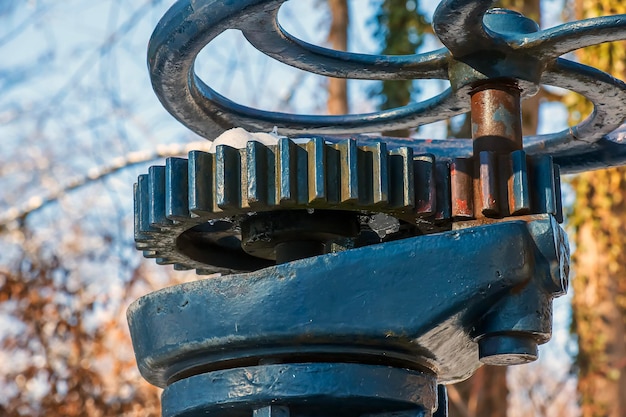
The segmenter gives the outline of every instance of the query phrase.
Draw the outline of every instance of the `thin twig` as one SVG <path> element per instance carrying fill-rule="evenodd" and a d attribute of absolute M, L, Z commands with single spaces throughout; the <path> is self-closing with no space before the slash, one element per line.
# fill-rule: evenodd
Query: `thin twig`
<path fill-rule="evenodd" d="M 77 189 L 88 184 L 102 179 L 110 175 L 132 166 L 145 163 L 162 158 L 184 155 L 193 150 L 208 151 L 211 144 L 210 141 L 203 140 L 184 144 L 177 144 L 157 146 L 155 150 L 147 151 L 138 151 L 132 152 L 123 157 L 119 157 L 112 160 L 111 164 L 103 167 L 98 167 L 89 171 L 87 175 L 71 180 L 63 186 L 56 190 L 52 191 L 45 197 L 35 196 L 19 207 L 15 207 L 8 210 L 0 215 L 0 228 L 4 227 L 11 223 L 19 220 L 23 221 L 30 214 L 42 208 L 48 204 L 56 201 L 69 192 Z"/>

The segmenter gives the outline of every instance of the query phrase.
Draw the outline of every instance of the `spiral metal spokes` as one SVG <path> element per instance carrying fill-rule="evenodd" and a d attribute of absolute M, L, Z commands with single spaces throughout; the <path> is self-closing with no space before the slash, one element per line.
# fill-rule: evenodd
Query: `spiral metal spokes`
<path fill-rule="evenodd" d="M 309 44 L 287 33 L 278 23 L 278 10 L 286 0 L 249 0 L 230 3 L 213 0 L 181 0 L 165 15 L 152 36 L 149 51 L 149 65 L 154 89 L 167 110 L 193 131 L 211 140 L 226 129 L 237 126 L 253 130 L 270 130 L 276 125 L 283 134 L 351 134 L 413 127 L 449 118 L 469 111 L 468 89 L 486 79 L 513 79 L 529 93 L 540 83 L 572 90 L 588 98 L 594 105 L 594 112 L 579 125 L 554 134 L 524 138 L 528 152 L 552 154 L 565 172 L 597 167 L 626 161 L 626 149 L 614 153 L 616 144 L 608 134 L 618 128 L 624 118 L 620 108 L 626 100 L 626 84 L 598 70 L 560 58 L 562 54 L 594 44 L 626 39 L 626 16 L 609 16 L 568 23 L 546 30 L 539 30 L 534 22 L 518 14 L 501 10 L 489 11 L 493 0 L 444 0 L 435 11 L 433 26 L 437 35 L 446 48 L 422 54 L 402 56 L 382 56 L 341 52 Z M 453 88 L 431 99 L 399 108 L 366 114 L 335 116 L 297 115 L 263 111 L 238 104 L 219 94 L 194 73 L 194 60 L 202 48 L 226 29 L 239 29 L 251 44 L 266 55 L 291 66 L 320 75 L 345 78 L 378 80 L 435 78 L 452 80 Z M 426 141 L 413 140 L 412 147 L 441 156 L 450 156 L 450 149 L 467 149 L 465 141 Z M 610 162 L 604 155 L 608 148 L 612 149 Z M 581 155 L 589 156 L 587 164 Z"/>

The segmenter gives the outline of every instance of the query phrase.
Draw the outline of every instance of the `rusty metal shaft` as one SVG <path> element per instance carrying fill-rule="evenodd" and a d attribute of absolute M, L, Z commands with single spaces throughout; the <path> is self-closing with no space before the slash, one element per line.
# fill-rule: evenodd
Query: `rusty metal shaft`
<path fill-rule="evenodd" d="M 473 143 L 474 168 L 476 175 L 474 179 L 474 206 L 479 208 L 476 218 L 489 217 L 501 217 L 528 213 L 527 198 L 524 199 L 511 182 L 516 171 L 526 173 L 525 156 L 511 159 L 513 153 L 523 150 L 521 114 L 521 91 L 513 80 L 499 79 L 483 83 L 473 89 L 471 93 L 471 123 Z M 521 157 L 524 166 L 517 170 L 513 169 L 514 162 Z M 508 180 L 498 182 L 499 178 Z M 521 205 L 521 209 L 516 206 Z"/>
<path fill-rule="evenodd" d="M 483 84 L 471 91 L 471 121 L 474 155 L 478 155 L 483 151 L 489 151 L 501 154 L 508 154 L 514 151 L 522 149 L 521 96 L 521 91 L 514 82 L 506 80 L 495 80 Z"/>

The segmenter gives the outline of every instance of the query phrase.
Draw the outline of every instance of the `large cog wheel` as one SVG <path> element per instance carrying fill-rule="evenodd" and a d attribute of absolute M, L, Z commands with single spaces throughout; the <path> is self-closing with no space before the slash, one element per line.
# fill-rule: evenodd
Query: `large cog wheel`
<path fill-rule="evenodd" d="M 148 174 L 140 175 L 135 186 L 135 237 L 137 248 L 161 264 L 173 264 L 178 269 L 194 269 L 203 274 L 251 271 L 275 264 L 277 258 L 273 248 L 282 242 L 298 240 L 315 241 L 324 245 L 323 253 L 417 235 L 449 230 L 454 223 L 480 219 L 487 221 L 518 215 L 548 213 L 561 217 L 560 194 L 557 168 L 549 156 L 530 157 L 520 150 L 504 156 L 484 151 L 475 158 L 459 158 L 449 161 L 436 159 L 430 154 L 414 155 L 410 147 L 388 147 L 384 141 L 362 145 L 352 138 L 330 143 L 321 138 L 312 138 L 302 144 L 282 137 L 275 146 L 249 141 L 242 150 L 223 145 L 216 146 L 215 153 L 191 151 L 188 158 L 167 158 L 165 166 L 151 166 Z M 297 225 L 287 231 L 280 224 Z M 293 216 L 281 223 L 281 216 Z"/>

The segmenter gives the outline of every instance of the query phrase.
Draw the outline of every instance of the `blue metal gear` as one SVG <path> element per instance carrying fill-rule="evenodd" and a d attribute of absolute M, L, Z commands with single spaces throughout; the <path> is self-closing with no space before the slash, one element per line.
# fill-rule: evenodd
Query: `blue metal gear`
<path fill-rule="evenodd" d="M 477 169 L 473 159 L 456 159 L 452 161 L 436 161 L 432 154 L 414 155 L 410 147 L 388 149 L 384 142 L 363 144 L 349 139 L 336 143 L 326 143 L 320 137 L 298 144 L 284 137 L 278 144 L 267 146 L 251 140 L 243 150 L 219 144 L 214 154 L 197 151 L 190 152 L 189 159 L 167 158 L 165 166 L 152 166 L 147 174 L 139 176 L 135 191 L 135 240 L 138 249 L 161 264 L 174 264 L 177 269 L 195 269 L 204 274 L 257 270 L 275 264 L 267 259 L 259 259 L 245 251 L 246 242 L 242 241 L 241 223 L 254 213 L 288 210 L 325 210 L 355 212 L 367 218 L 375 213 L 383 213 L 415 227 L 415 233 L 425 234 L 449 230 L 454 222 L 464 222 L 483 217 L 497 219 L 510 216 L 532 214 L 551 214 L 562 220 L 558 168 L 549 156 L 528 157 L 523 150 L 500 156 L 490 152 L 480 152 Z"/>

